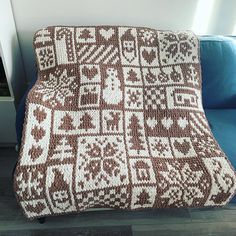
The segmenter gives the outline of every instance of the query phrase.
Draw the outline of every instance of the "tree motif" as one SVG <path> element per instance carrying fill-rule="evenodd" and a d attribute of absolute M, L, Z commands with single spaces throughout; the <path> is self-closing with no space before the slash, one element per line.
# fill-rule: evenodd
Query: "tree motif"
<path fill-rule="evenodd" d="M 97 128 L 93 125 L 92 120 L 93 120 L 91 116 L 87 113 L 86 113 L 80 118 L 80 122 L 81 122 L 79 126 L 77 127 L 80 129 L 86 129 L 84 130 L 88 131 L 88 129 L 92 129 Z"/>
<path fill-rule="evenodd" d="M 150 197 L 148 193 L 143 189 L 137 197 L 139 199 L 133 204 L 135 205 L 139 205 L 144 206 L 146 204 L 151 204 L 150 199 Z"/>
<path fill-rule="evenodd" d="M 61 141 L 59 143 L 54 150 L 53 155 L 51 158 L 52 159 L 58 159 L 62 161 L 65 159 L 72 158 L 73 156 L 73 149 L 66 138 L 67 137 L 63 137 Z"/>
<path fill-rule="evenodd" d="M 132 82 L 132 83 L 140 81 L 139 80 L 137 77 L 137 73 L 132 69 L 127 73 L 128 75 L 127 80 Z"/>
<path fill-rule="evenodd" d="M 75 126 L 73 124 L 73 120 L 69 114 L 67 112 L 66 114 L 61 120 L 62 123 L 61 124 L 58 128 L 58 129 L 65 130 L 67 133 L 70 129 L 71 130 L 75 129 Z"/>
<path fill-rule="evenodd" d="M 139 125 L 139 121 L 138 117 L 133 114 L 131 118 L 130 119 L 130 123 L 128 127 L 131 131 L 128 134 L 131 136 L 130 141 L 131 145 L 130 149 L 136 150 L 138 153 L 139 155 L 140 150 L 145 150 L 145 148 L 143 146 L 144 141 L 141 139 L 142 135 L 140 131 L 142 128 L 140 124 Z"/>
<path fill-rule="evenodd" d="M 90 31 L 88 29 L 84 29 L 81 33 L 79 37 L 82 39 L 86 40 L 94 37 L 92 36 Z"/>

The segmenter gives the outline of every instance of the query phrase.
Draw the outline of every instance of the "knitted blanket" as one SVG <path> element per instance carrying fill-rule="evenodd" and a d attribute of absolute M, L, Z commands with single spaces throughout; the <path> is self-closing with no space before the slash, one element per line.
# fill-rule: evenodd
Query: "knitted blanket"
<path fill-rule="evenodd" d="M 202 107 L 201 94 L 201 74 L 199 60 L 199 43 L 197 38 L 192 32 L 180 32 L 162 31 L 146 28 L 104 26 L 94 27 L 46 27 L 35 33 L 34 44 L 38 68 L 38 80 L 27 96 L 26 112 L 20 157 L 15 171 L 14 186 L 17 198 L 27 217 L 31 218 L 82 211 L 94 207 L 104 207 L 124 209 L 217 206 L 226 204 L 234 195 L 236 187 L 236 176 L 234 170 L 212 135 Z"/>

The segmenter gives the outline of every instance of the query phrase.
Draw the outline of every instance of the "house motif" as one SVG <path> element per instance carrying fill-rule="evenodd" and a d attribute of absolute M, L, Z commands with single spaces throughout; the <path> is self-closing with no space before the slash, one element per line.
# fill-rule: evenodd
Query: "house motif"
<path fill-rule="evenodd" d="M 134 167 L 136 173 L 136 177 L 138 181 L 149 181 L 150 179 L 150 166 L 145 162 L 141 160 L 135 163 L 133 167 Z"/>
<path fill-rule="evenodd" d="M 94 85 L 94 87 L 90 87 L 86 88 L 86 86 L 83 91 L 82 90 L 80 105 L 85 106 L 83 105 L 88 105 L 97 104 L 98 102 L 98 94 L 97 89 Z"/>
<path fill-rule="evenodd" d="M 199 99 L 199 98 L 195 91 L 187 89 L 175 89 L 173 92 L 173 96 L 175 105 L 178 106 L 191 107 L 196 108 L 198 107 Z"/>

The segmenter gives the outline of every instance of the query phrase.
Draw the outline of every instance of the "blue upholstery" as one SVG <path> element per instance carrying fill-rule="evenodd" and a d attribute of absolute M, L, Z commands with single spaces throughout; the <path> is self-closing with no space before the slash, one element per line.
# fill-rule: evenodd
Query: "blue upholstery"
<path fill-rule="evenodd" d="M 35 83 L 37 79 L 36 75 L 35 78 L 32 79 L 30 85 L 29 85 L 27 90 L 21 100 L 17 109 L 16 116 L 15 126 L 16 128 L 17 140 L 19 145 L 21 144 L 21 140 L 22 136 L 23 126 L 25 115 L 25 108 L 27 95 L 29 91 L 33 86 Z"/>
<path fill-rule="evenodd" d="M 202 73 L 203 83 L 202 82 L 203 106 L 206 108 L 236 108 L 236 40 L 232 38 L 228 37 L 218 36 L 209 36 L 201 38 L 200 48 Z"/>
<path fill-rule="evenodd" d="M 224 151 L 236 170 L 236 39 L 228 37 L 218 36 L 207 36 L 205 37 L 201 37 L 200 48 L 200 54 L 202 74 L 202 90 L 203 106 L 205 110 L 207 118 L 211 126 L 212 131 L 215 137 L 222 149 Z M 236 203 L 236 195 L 231 201 L 231 203 Z"/>
<path fill-rule="evenodd" d="M 216 139 L 219 143 L 221 147 L 228 157 L 235 169 L 236 169 L 236 41 L 232 38 L 220 36 L 206 36 L 200 38 L 200 44 L 202 77 L 203 105 L 205 109 L 207 118 L 212 128 L 212 131 Z M 29 90 L 34 84 L 36 80 L 34 77 L 25 95 L 22 99 L 17 111 L 16 122 L 16 129 L 18 142 L 20 145 L 22 134 L 22 130 L 24 118 L 26 97 Z M 236 196 L 230 201 L 236 203 Z"/>

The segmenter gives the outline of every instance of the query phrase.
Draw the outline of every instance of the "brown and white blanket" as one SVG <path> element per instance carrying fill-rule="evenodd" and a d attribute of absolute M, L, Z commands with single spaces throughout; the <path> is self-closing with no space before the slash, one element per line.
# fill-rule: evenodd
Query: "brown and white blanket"
<path fill-rule="evenodd" d="M 201 92 L 201 75 L 199 59 L 199 43 L 197 38 L 192 32 L 180 32 L 162 31 L 146 28 L 104 26 L 94 27 L 65 27 L 59 26 L 45 28 L 35 33 L 34 42 L 39 78 L 27 97 L 26 114 L 20 156 L 15 173 L 14 186 L 17 198 L 27 217 L 31 218 L 82 211 L 94 207 L 104 207 L 126 209 L 153 208 L 218 206 L 226 204 L 234 195 L 236 187 L 236 176 L 234 170 L 212 135 L 202 107 Z"/>

